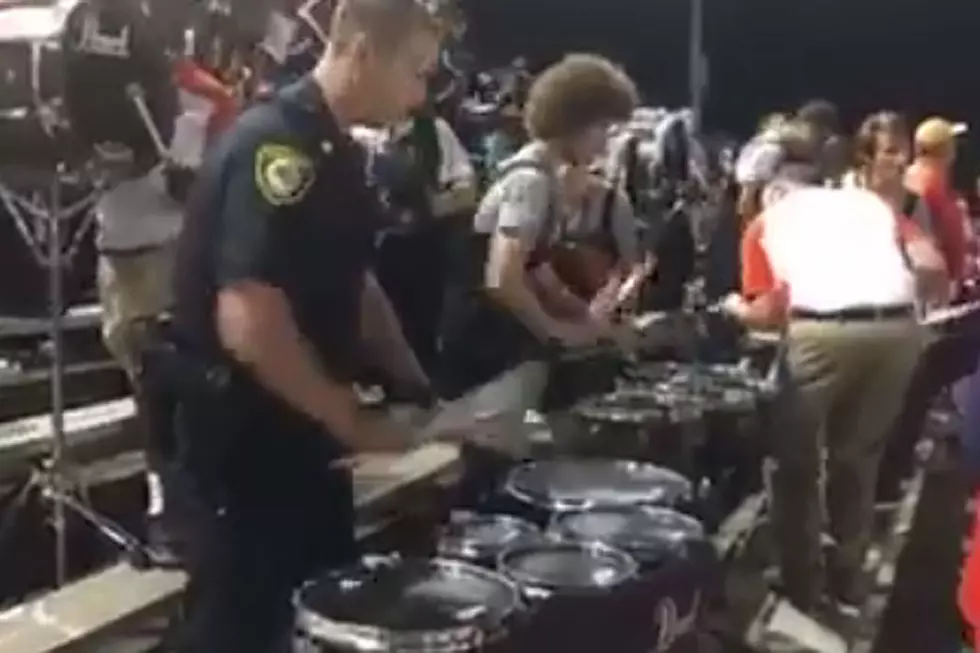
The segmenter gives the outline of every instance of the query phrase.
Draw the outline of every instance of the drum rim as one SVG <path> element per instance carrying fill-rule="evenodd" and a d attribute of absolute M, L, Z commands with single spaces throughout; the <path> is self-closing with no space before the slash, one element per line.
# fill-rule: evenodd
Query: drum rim
<path fill-rule="evenodd" d="M 682 410 L 691 405 L 697 405 L 702 414 L 709 412 L 739 412 L 750 411 L 757 407 L 760 401 L 771 395 L 771 390 L 765 378 L 749 370 L 742 369 L 737 363 L 705 363 L 700 366 L 709 380 L 712 374 L 724 379 L 738 379 L 741 383 L 741 387 L 722 387 L 718 397 L 705 393 L 680 393 L 678 403 Z M 676 391 L 671 385 L 681 388 L 685 386 L 675 383 L 671 378 L 655 381 L 646 377 L 641 372 L 628 378 L 628 380 L 641 383 L 645 380 L 655 386 L 663 386 L 664 392 Z M 674 375 L 690 369 L 694 364 L 675 361 L 657 361 L 647 365 L 666 367 Z"/>
<path fill-rule="evenodd" d="M 361 567 L 392 567 L 399 564 L 422 563 L 457 574 L 464 572 L 505 589 L 510 597 L 510 606 L 488 622 L 477 618 L 473 622 L 445 628 L 414 630 L 394 630 L 378 626 L 339 621 L 320 614 L 305 604 L 304 598 L 309 590 L 320 582 L 343 575 L 350 567 L 329 571 L 304 583 L 294 594 L 293 603 L 296 614 L 296 626 L 303 636 L 312 637 L 316 641 L 331 644 L 349 644 L 361 651 L 381 652 L 394 651 L 417 651 L 421 653 L 461 653 L 494 640 L 506 627 L 506 622 L 522 608 L 522 596 L 518 584 L 503 574 L 462 560 L 447 558 L 402 558 L 394 556 L 370 561 L 362 558 L 357 564 Z"/>
<path fill-rule="evenodd" d="M 663 466 L 636 460 L 620 459 L 587 460 L 571 458 L 560 459 L 529 461 L 516 466 L 509 472 L 503 489 L 506 493 L 527 505 L 539 507 L 554 511 L 563 512 L 588 509 L 604 506 L 643 505 L 664 505 L 664 500 L 656 496 L 650 496 L 645 499 L 627 499 L 608 501 L 577 501 L 547 496 L 538 497 L 531 492 L 517 485 L 517 479 L 524 472 L 549 465 L 554 465 L 564 463 L 609 465 L 618 468 L 654 470 L 661 474 L 663 478 L 676 483 L 685 489 L 676 496 L 669 497 L 668 506 L 690 497 L 694 491 L 692 483 L 680 473 Z"/>
<path fill-rule="evenodd" d="M 548 538 L 535 542 L 521 542 L 507 548 L 498 555 L 496 567 L 500 573 L 511 579 L 521 588 L 540 588 L 552 592 L 573 593 L 603 591 L 620 585 L 638 577 L 641 567 L 638 561 L 630 552 L 599 541 L 570 540 L 554 538 Z M 623 566 L 623 574 L 615 583 L 586 587 L 571 587 L 556 585 L 540 578 L 535 578 L 525 572 L 518 572 L 508 563 L 519 555 L 558 549 L 572 549 L 585 552 L 594 557 L 603 557 Z"/>
<path fill-rule="evenodd" d="M 458 555 L 468 558 L 483 557 L 490 552 L 488 548 L 507 547 L 526 538 L 535 538 L 543 535 L 542 530 L 530 521 L 516 516 L 499 513 L 480 513 L 472 511 L 456 511 L 451 514 L 449 523 L 441 528 L 437 547 L 438 555 L 450 557 Z M 453 536 L 448 534 L 448 529 L 455 525 L 465 527 L 472 524 L 487 524 L 485 523 L 501 524 L 512 528 L 513 537 L 499 545 L 491 544 L 471 536 Z"/>
<path fill-rule="evenodd" d="M 668 401 L 653 392 L 656 388 L 644 388 L 636 386 L 622 386 L 610 392 L 587 398 L 572 408 L 572 414 L 581 419 L 592 423 L 623 424 L 633 424 L 640 425 L 661 422 L 669 423 L 692 422 L 701 418 L 704 412 L 703 407 L 687 397 L 676 401 Z M 617 413 L 615 408 L 602 408 L 595 404 L 601 400 L 619 395 L 640 396 L 650 394 L 655 401 L 663 402 L 649 409 L 622 409 L 622 413 Z M 669 392 L 668 388 L 663 389 Z"/>
<path fill-rule="evenodd" d="M 568 522 L 588 514 L 613 514 L 622 513 L 645 514 L 652 517 L 660 515 L 669 516 L 683 524 L 682 528 L 692 531 L 679 538 L 664 538 L 664 543 L 673 546 L 677 546 L 705 537 L 704 525 L 695 518 L 669 506 L 628 505 L 624 506 L 600 506 L 593 509 L 572 511 L 555 514 L 549 524 L 548 532 L 560 537 L 583 541 L 596 541 L 626 551 L 649 549 L 650 540 L 641 538 L 631 539 L 625 538 L 621 541 L 611 542 L 601 538 L 583 538 L 569 529 Z"/>

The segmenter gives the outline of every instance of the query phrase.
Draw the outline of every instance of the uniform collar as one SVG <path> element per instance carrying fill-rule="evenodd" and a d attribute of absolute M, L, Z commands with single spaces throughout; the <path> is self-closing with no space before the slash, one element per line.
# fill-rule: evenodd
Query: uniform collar
<path fill-rule="evenodd" d="M 280 92 L 280 96 L 283 102 L 298 109 L 304 117 L 309 120 L 309 127 L 317 133 L 325 142 L 338 143 L 346 140 L 346 136 L 338 126 L 335 118 L 326 102 L 320 89 L 310 74 L 305 76 L 283 88 Z"/>

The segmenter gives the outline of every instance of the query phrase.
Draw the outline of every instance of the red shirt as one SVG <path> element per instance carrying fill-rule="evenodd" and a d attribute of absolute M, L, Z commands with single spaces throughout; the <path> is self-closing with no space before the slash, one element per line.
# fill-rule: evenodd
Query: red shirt
<path fill-rule="evenodd" d="M 964 567 L 959 592 L 958 601 L 961 612 L 965 620 L 974 630 L 974 649 L 980 653 L 980 516 L 979 514 L 974 526 L 973 535 L 971 541 L 971 549 Z"/>
<path fill-rule="evenodd" d="M 174 79 L 177 86 L 181 91 L 207 99 L 212 104 L 212 112 L 209 119 L 207 128 L 208 140 L 210 141 L 233 121 L 238 112 L 238 108 L 233 91 L 191 59 L 180 59 L 174 65 Z"/>
<path fill-rule="evenodd" d="M 964 280 L 967 257 L 967 244 L 964 229 L 964 223 L 966 219 L 959 205 L 959 198 L 949 183 L 948 174 L 942 166 L 920 161 L 911 166 L 906 177 L 906 183 L 909 189 L 919 195 L 925 203 L 932 217 L 935 232 L 932 236 L 943 255 L 951 281 L 958 285 Z"/>

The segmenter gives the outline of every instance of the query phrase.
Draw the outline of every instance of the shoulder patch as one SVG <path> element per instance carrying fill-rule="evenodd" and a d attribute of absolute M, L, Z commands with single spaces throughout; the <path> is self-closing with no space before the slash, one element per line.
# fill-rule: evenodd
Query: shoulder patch
<path fill-rule="evenodd" d="M 315 168 L 312 159 L 294 146 L 284 144 L 266 143 L 259 146 L 255 154 L 254 167 L 255 184 L 263 198 L 273 206 L 285 206 L 295 204 L 302 200 L 315 182 Z"/>

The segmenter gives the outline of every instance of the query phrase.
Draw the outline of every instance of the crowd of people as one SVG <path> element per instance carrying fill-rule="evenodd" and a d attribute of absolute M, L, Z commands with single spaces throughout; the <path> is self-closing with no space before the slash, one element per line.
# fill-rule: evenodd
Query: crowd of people
<path fill-rule="evenodd" d="M 415 442 L 404 426 L 360 409 L 354 383 L 379 383 L 390 397 L 423 403 L 460 396 L 510 370 L 519 370 L 494 430 L 479 443 L 512 460 L 526 454 L 519 424 L 540 399 L 547 374 L 541 351 L 610 342 L 628 351 L 635 342 L 623 314 L 684 308 L 698 259 L 703 257 L 710 300 L 745 328 L 781 331 L 787 345 L 781 437 L 775 438 L 774 520 L 783 594 L 798 608 L 818 618 L 859 605 L 868 592 L 862 571 L 871 536 L 875 505 L 895 500 L 912 469 L 915 447 L 935 395 L 976 370 L 976 339 L 962 336 L 933 343 L 919 324 L 923 313 L 969 297 L 975 272 L 968 216 L 949 178 L 962 125 L 930 117 L 913 130 L 897 112 L 877 112 L 847 136 L 831 103 L 814 100 L 792 114 L 768 117 L 739 154 L 708 155 L 693 134 L 689 114 L 644 110 L 632 79 L 619 66 L 598 54 L 569 55 L 531 78 L 518 64 L 504 90 L 461 93 L 472 101 L 436 105 L 427 83 L 440 67 L 446 16 L 414 0 L 342 0 L 289 39 L 288 56 L 275 57 L 260 74 L 229 79 L 204 32 L 173 66 L 178 119 L 160 128 L 169 150 L 159 158 L 147 138 L 99 146 L 100 157 L 124 170 L 99 200 L 99 288 L 106 344 L 132 378 L 150 442 L 150 518 L 167 532 L 157 543 L 177 549 L 191 578 L 181 651 L 271 651 L 289 630 L 292 592 L 318 571 L 354 557 L 352 481 L 344 460 L 357 451 L 402 451 Z M 824 505 L 834 546 L 823 561 Z M 980 382 L 972 382 L 966 413 L 977 412 Z M 158 521 L 165 508 L 180 515 L 179 526 Z M 699 210 L 712 216 L 705 227 L 692 218 Z"/>

